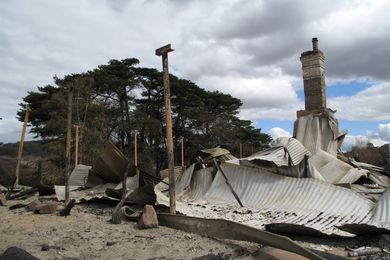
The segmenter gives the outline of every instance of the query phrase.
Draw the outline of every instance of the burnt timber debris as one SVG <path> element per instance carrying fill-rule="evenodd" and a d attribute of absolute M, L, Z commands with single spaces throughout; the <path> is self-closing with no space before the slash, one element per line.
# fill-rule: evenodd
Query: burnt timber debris
<path fill-rule="evenodd" d="M 166 123 L 168 169 L 161 172 L 161 179 L 138 168 L 137 141 L 137 131 L 133 132 L 135 149 L 134 164 L 109 140 L 104 144 L 93 166 L 77 164 L 70 174 L 70 144 L 71 117 L 68 121 L 66 160 L 66 185 L 51 187 L 22 187 L 18 185 L 19 175 L 6 193 L 0 193 L 0 206 L 7 206 L 7 200 L 24 199 L 38 193 L 42 195 L 39 200 L 13 205 L 14 209 L 22 207 L 37 214 L 56 214 L 67 217 L 75 205 L 87 202 L 111 202 L 114 206 L 110 223 L 119 224 L 125 221 L 136 221 L 140 229 L 164 226 L 210 237 L 255 242 L 295 253 L 310 259 L 325 259 L 312 251 L 277 233 L 283 234 L 348 237 L 386 233 L 390 233 L 390 179 L 383 168 L 355 161 L 342 155 L 340 147 L 348 131 L 340 131 L 335 111 L 327 107 L 325 79 L 325 56 L 318 46 L 318 38 L 312 38 L 312 50 L 301 53 L 305 101 L 305 109 L 297 111 L 293 137 L 274 140 L 271 147 L 247 157 L 242 157 L 242 147 L 240 143 L 240 158 L 236 158 L 226 149 L 219 147 L 201 150 L 196 153 L 192 164 L 186 168 L 184 164 L 184 139 L 181 137 L 181 166 L 174 167 L 170 106 L 168 63 L 168 53 L 173 51 L 170 44 L 156 50 L 155 55 L 162 56 Z M 349 256 L 361 256 L 381 253 L 383 249 L 364 247 L 350 250 Z M 171 214 L 162 213 L 167 207 Z M 65 204 L 58 207 L 64 200 Z"/>

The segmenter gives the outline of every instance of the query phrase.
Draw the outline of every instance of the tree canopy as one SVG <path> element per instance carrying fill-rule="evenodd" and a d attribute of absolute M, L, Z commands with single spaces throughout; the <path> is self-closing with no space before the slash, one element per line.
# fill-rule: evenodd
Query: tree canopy
<path fill-rule="evenodd" d="M 18 115 L 19 120 L 23 122 L 24 112 L 27 105 L 32 109 L 30 116 L 31 132 L 43 140 L 46 144 L 46 148 L 53 159 L 58 161 L 58 166 L 62 166 L 66 131 L 67 94 L 70 89 L 74 92 L 73 113 L 73 123 L 80 126 L 80 156 L 83 164 L 92 164 L 98 150 L 103 142 L 110 137 L 130 158 L 133 153 L 132 134 L 135 129 L 138 133 L 140 156 L 140 162 L 156 172 L 166 166 L 165 127 L 162 73 L 152 68 L 138 67 L 139 61 L 134 58 L 120 60 L 111 60 L 106 64 L 85 73 L 68 75 L 63 78 L 54 77 L 56 85 L 39 86 L 36 91 L 29 92 L 23 99 Z M 185 146 L 186 162 L 196 150 L 222 145 L 238 156 L 240 142 L 250 147 L 255 151 L 267 146 L 271 139 L 268 135 L 253 127 L 251 121 L 239 119 L 237 115 L 242 104 L 241 100 L 217 91 L 208 91 L 198 86 L 193 82 L 170 75 L 171 99 L 174 143 L 177 148 L 180 140 L 184 137 Z M 176 159 L 180 152 L 176 149 Z M 249 149 L 245 152 L 248 156 Z"/>

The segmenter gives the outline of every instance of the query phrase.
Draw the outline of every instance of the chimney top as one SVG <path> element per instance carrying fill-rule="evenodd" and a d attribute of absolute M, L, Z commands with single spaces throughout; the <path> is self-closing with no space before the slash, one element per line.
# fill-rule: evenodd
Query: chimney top
<path fill-rule="evenodd" d="M 318 51 L 318 38 L 312 38 L 313 50 L 314 51 Z"/>

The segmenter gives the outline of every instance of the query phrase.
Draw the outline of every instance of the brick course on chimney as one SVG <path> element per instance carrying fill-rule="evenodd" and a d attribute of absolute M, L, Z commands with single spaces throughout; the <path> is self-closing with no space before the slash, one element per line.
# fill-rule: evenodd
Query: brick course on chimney
<path fill-rule="evenodd" d="M 318 41 L 316 37 L 312 39 L 313 46 L 313 50 L 302 53 L 300 59 L 302 63 L 303 75 L 304 82 L 305 104 L 305 111 L 322 110 L 327 107 L 326 102 L 325 77 L 325 68 L 324 64 L 325 58 L 323 53 L 318 48 Z"/>

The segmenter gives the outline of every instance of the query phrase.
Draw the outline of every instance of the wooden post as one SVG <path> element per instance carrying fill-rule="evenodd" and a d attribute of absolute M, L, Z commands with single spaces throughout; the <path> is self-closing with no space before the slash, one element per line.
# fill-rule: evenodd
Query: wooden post
<path fill-rule="evenodd" d="M 184 170 L 185 165 L 184 167 L 184 137 L 181 137 L 180 141 L 181 145 L 181 165 Z"/>
<path fill-rule="evenodd" d="M 168 164 L 169 182 L 170 207 L 170 214 L 176 214 L 176 209 L 175 186 L 174 164 L 173 149 L 172 122 L 171 115 L 170 92 L 169 78 L 168 59 L 168 53 L 173 51 L 170 44 L 162 47 L 158 49 L 156 49 L 155 54 L 158 56 L 162 56 L 163 75 L 164 95 L 164 103 L 166 118 L 166 140 Z"/>
<path fill-rule="evenodd" d="M 137 131 L 135 130 L 133 131 L 134 139 L 134 164 L 137 169 L 138 163 L 138 153 L 137 138 Z"/>
<path fill-rule="evenodd" d="M 22 158 L 24 141 L 25 137 L 26 129 L 29 117 L 30 109 L 27 105 L 26 110 L 24 120 L 21 137 L 19 145 L 18 153 L 17 158 L 15 174 L 16 176 L 16 186 L 20 185 L 19 184 L 19 180 L 20 176 L 19 177 L 20 170 L 20 166 Z"/>
<path fill-rule="evenodd" d="M 243 158 L 243 148 L 242 143 L 239 144 L 240 154 L 240 159 Z"/>
<path fill-rule="evenodd" d="M 79 152 L 78 153 L 79 148 L 78 150 L 79 142 L 79 127 L 81 126 L 77 125 L 74 125 L 75 129 L 75 160 L 74 158 L 75 162 L 75 168 L 78 164 Z"/>
<path fill-rule="evenodd" d="M 73 91 L 70 87 L 68 90 L 68 102 L 67 123 L 67 127 L 66 148 L 66 162 L 65 183 L 65 204 L 69 203 L 69 180 L 71 164 L 71 158 L 70 154 L 71 154 L 70 150 L 71 142 L 71 138 L 72 118 L 72 107 Z"/>

